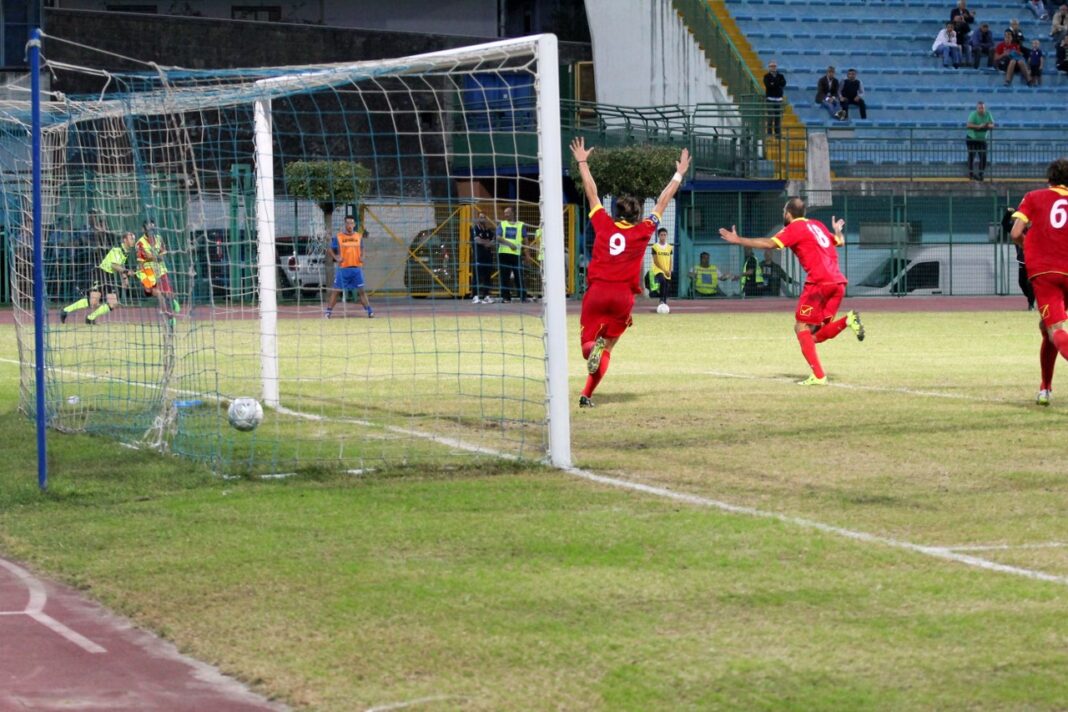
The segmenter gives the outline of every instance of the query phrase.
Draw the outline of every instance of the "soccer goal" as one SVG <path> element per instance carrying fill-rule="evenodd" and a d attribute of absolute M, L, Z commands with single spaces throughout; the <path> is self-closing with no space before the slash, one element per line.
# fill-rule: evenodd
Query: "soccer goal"
<path fill-rule="evenodd" d="M 43 94 L 39 193 L 30 179 L 31 137 L 27 106 L 10 106 L 3 116 L 3 192 L 22 373 L 22 408 L 35 417 L 35 317 L 40 318 L 45 379 L 43 420 L 56 431 L 96 433 L 126 444 L 206 461 L 224 473 L 273 474 L 323 469 L 361 471 L 382 466 L 463 464 L 503 457 L 570 465 L 565 305 L 576 218 L 563 207 L 556 37 L 545 35 L 397 59 L 332 65 L 196 71 L 145 64 L 144 71 L 116 73 L 49 60 L 49 49 L 64 41 L 46 36 L 41 54 L 46 71 L 80 93 Z M 492 304 L 471 303 L 481 287 L 470 231 L 479 214 L 498 223 L 525 222 L 517 274 L 505 274 L 512 301 L 504 304 L 497 264 L 492 267 Z M 231 426 L 226 409 L 241 396 L 259 399 L 265 415 L 257 428 L 243 431 Z M 33 299 L 34 256 L 42 260 L 43 299 Z M 40 210 L 41 251 L 33 250 L 33 205 Z M 333 238 L 346 261 L 342 272 L 329 258 Z M 362 238 L 358 251 L 346 231 L 346 216 Z M 359 291 L 352 263 L 361 262 L 363 289 Z"/>

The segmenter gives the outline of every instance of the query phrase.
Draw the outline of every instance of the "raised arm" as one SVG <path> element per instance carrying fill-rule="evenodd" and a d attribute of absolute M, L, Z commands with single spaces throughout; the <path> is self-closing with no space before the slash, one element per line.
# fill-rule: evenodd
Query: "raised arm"
<path fill-rule="evenodd" d="M 732 229 L 720 228 L 719 231 L 720 236 L 727 242 L 755 249 L 778 249 L 779 247 L 772 238 L 748 238 L 740 237 L 736 232 L 736 226 L 732 225 Z"/>
<path fill-rule="evenodd" d="M 658 216 L 662 216 L 668 204 L 676 193 L 689 168 L 690 160 L 688 149 L 684 148 L 680 154 L 680 158 L 676 163 L 676 172 L 662 191 L 653 210 Z"/>
<path fill-rule="evenodd" d="M 600 197 L 598 194 L 596 184 L 588 166 L 588 158 L 594 149 L 592 146 L 588 150 L 585 146 L 583 137 L 577 137 L 572 140 L 570 147 L 572 154 L 578 164 L 583 186 L 587 199 L 588 204 L 592 207 L 600 204 Z"/>

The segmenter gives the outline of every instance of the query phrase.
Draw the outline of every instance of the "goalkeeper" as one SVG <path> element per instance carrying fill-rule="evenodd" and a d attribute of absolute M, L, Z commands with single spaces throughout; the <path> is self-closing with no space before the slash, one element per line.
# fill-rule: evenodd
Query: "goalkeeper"
<path fill-rule="evenodd" d="M 161 311 L 174 325 L 174 317 L 180 310 L 180 303 L 175 297 L 169 281 L 168 270 L 160 258 L 167 252 L 152 220 L 143 223 L 144 233 L 136 242 L 137 261 L 138 265 L 137 277 L 141 282 L 146 295 L 155 295 L 159 302 Z"/>
<path fill-rule="evenodd" d="M 133 269 L 127 266 L 128 253 L 134 246 L 136 240 L 133 232 L 125 232 L 121 246 L 112 247 L 94 271 L 91 285 L 86 292 L 86 296 L 64 307 L 60 313 L 61 323 L 65 323 L 70 313 L 89 308 L 94 310 L 86 316 L 85 323 L 93 326 L 99 317 L 113 310 L 120 305 L 119 298 L 119 290 L 129 287 L 129 276 L 134 273 Z M 101 303 L 101 296 L 105 296 L 105 303 Z"/>

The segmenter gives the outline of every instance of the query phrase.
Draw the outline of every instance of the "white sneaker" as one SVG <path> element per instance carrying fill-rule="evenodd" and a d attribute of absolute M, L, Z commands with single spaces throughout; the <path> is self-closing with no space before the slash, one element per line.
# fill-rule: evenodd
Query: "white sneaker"
<path fill-rule="evenodd" d="M 475 295 L 471 300 L 472 305 L 473 304 L 481 304 L 482 302 L 481 298 L 479 296 Z"/>
<path fill-rule="evenodd" d="M 482 303 L 485 304 L 493 304 L 495 300 L 492 296 L 487 296 L 483 298 Z"/>

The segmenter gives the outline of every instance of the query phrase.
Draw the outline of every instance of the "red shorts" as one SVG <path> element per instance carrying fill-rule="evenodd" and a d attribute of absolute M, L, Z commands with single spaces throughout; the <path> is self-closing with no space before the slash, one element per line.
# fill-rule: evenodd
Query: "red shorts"
<path fill-rule="evenodd" d="M 835 283 L 824 283 L 820 284 L 806 283 L 800 296 L 795 315 L 797 321 L 803 323 L 811 325 L 821 325 L 834 317 L 837 312 L 845 293 L 845 284 Z"/>
<path fill-rule="evenodd" d="M 1037 275 L 1030 280 L 1034 291 L 1036 303 L 1043 324 L 1047 327 L 1068 320 L 1065 305 L 1068 294 L 1068 275 L 1057 273 L 1046 273 Z"/>
<path fill-rule="evenodd" d="M 596 282 L 590 286 L 583 299 L 580 321 L 582 328 L 581 344 L 587 343 L 594 340 L 599 336 L 611 339 L 619 338 L 632 323 L 631 317 L 634 301 L 634 293 L 628 284 Z"/>

